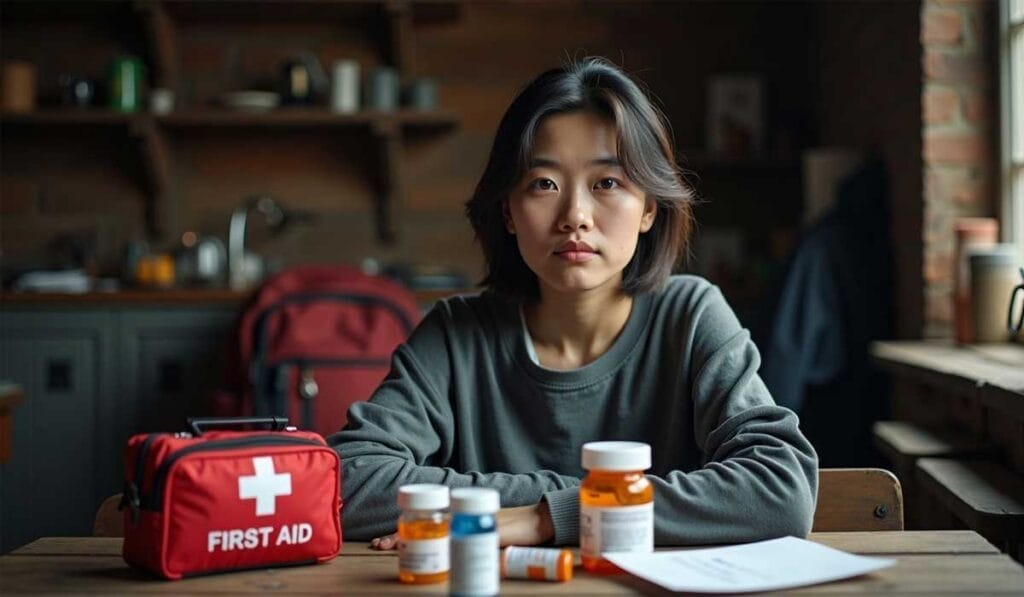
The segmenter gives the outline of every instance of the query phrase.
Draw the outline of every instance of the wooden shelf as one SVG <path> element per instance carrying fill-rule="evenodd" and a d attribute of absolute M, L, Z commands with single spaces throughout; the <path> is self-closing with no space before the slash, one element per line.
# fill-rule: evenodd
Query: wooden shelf
<path fill-rule="evenodd" d="M 43 2 L 36 0 L 3 0 L 3 20 L 30 20 L 79 19 L 84 18 L 101 19 L 122 16 L 130 9 L 131 0 L 54 0 Z"/>
<path fill-rule="evenodd" d="M 140 114 L 125 113 L 112 110 L 96 108 L 88 109 L 55 109 L 39 110 L 27 113 L 19 113 L 5 112 L 0 115 L 0 122 L 4 125 L 12 124 L 33 125 L 126 125 L 139 118 Z"/>
<path fill-rule="evenodd" d="M 363 112 L 352 114 L 336 114 L 321 108 L 281 108 L 266 112 L 249 112 L 220 109 L 205 109 L 179 112 L 157 117 L 158 121 L 170 127 L 298 127 L 310 126 L 323 127 L 366 127 L 384 124 L 400 126 L 404 129 L 445 129 L 455 127 L 460 122 L 454 114 L 443 112 L 402 111 L 394 112 Z"/>
<path fill-rule="evenodd" d="M 322 108 L 281 108 L 265 112 L 247 112 L 222 109 L 206 109 L 183 111 L 157 117 L 149 113 L 124 113 L 102 109 L 56 109 L 0 115 L 0 124 L 40 126 L 127 125 L 130 135 L 139 141 L 143 165 L 148 183 L 144 191 L 149 199 L 146 212 L 148 229 L 156 234 L 164 233 L 163 224 L 169 209 L 169 191 L 172 175 L 172 157 L 165 129 L 190 129 L 235 127 L 256 128 L 367 128 L 376 141 L 377 171 L 374 177 L 377 190 L 375 209 L 378 239 L 386 243 L 392 242 L 398 237 L 393 220 L 394 207 L 401 201 L 404 190 L 402 167 L 402 140 L 404 133 L 422 133 L 443 132 L 458 126 L 459 118 L 450 112 L 404 110 L 389 112 L 366 111 L 352 114 L 336 114 Z"/>
<path fill-rule="evenodd" d="M 52 20 L 56 18 L 100 18 L 122 15 L 133 5 L 164 4 L 173 17 L 189 20 L 228 19 L 235 21 L 241 20 L 280 19 L 295 20 L 373 17 L 379 15 L 381 9 L 396 5 L 409 6 L 415 21 L 422 22 L 449 20 L 457 16 L 462 0 L 48 0 L 44 2 L 37 0 L 3 0 L 4 19 L 25 19 Z"/>
<path fill-rule="evenodd" d="M 287 20 L 372 18 L 378 16 L 382 8 L 389 9 L 395 6 L 410 7 L 413 18 L 419 22 L 453 19 L 458 13 L 461 0 L 227 0 L 161 0 L 175 18 L 189 20 L 229 19 L 234 21 L 241 20 L 283 19 Z"/>
<path fill-rule="evenodd" d="M 43 292 L 39 293 L 29 292 L 0 292 L 0 304 L 10 307 L 66 306 L 75 307 L 84 305 L 131 304 L 147 305 L 160 304 L 188 304 L 193 303 L 207 305 L 240 305 L 250 296 L 250 292 L 241 292 L 225 289 L 195 289 L 187 288 L 160 290 L 154 290 L 131 288 L 113 292 L 61 293 Z"/>
<path fill-rule="evenodd" d="M 323 107 L 297 108 L 285 107 L 266 112 L 244 112 L 218 108 L 187 109 L 161 116 L 145 112 L 127 114 L 104 109 L 47 109 L 25 114 L 0 114 L 0 124 L 7 126 L 46 125 L 126 125 L 129 135 L 139 143 L 145 177 L 147 229 L 157 238 L 164 237 L 173 212 L 174 149 L 168 141 L 168 130 L 226 128 L 272 128 L 367 129 L 374 140 L 375 171 L 370 173 L 376 187 L 375 210 L 378 240 L 391 244 L 397 237 L 393 216 L 404 195 L 403 164 L 403 136 L 446 132 L 457 127 L 460 119 L 450 112 L 402 110 L 391 112 L 366 111 L 354 114 L 335 114 Z M 17 0 L 4 2 L 4 18 L 47 19 L 132 17 L 143 31 L 149 55 L 147 59 L 152 86 L 172 89 L 180 98 L 182 87 L 181 59 L 178 44 L 181 22 L 229 22 L 263 20 L 310 21 L 368 19 L 366 26 L 375 32 L 384 62 L 407 76 L 416 75 L 413 24 L 458 18 L 461 0 L 147 0 L 34 2 Z"/>

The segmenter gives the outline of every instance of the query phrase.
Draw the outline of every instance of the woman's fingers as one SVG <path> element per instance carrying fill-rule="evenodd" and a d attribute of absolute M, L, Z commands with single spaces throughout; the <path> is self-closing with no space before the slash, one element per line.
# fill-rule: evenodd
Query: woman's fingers
<path fill-rule="evenodd" d="M 373 539 L 370 543 L 371 548 L 379 550 L 391 550 L 397 548 L 398 540 L 397 533 Z"/>

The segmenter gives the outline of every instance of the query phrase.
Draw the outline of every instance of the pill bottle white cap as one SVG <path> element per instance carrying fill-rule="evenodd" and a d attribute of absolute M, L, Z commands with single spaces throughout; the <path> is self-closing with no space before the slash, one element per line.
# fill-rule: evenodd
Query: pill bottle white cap
<path fill-rule="evenodd" d="M 584 469 L 590 470 L 613 471 L 622 472 L 648 470 L 651 466 L 651 449 L 648 444 L 639 442 L 616 441 L 586 442 L 582 448 L 582 465 Z"/>
<path fill-rule="evenodd" d="M 451 491 L 452 511 L 467 514 L 492 514 L 500 510 L 500 498 L 497 491 L 489 488 L 460 488 Z"/>
<path fill-rule="evenodd" d="M 413 484 L 400 487 L 398 495 L 398 507 L 404 510 L 439 510 L 449 508 L 449 490 L 447 486 L 432 484 Z"/>

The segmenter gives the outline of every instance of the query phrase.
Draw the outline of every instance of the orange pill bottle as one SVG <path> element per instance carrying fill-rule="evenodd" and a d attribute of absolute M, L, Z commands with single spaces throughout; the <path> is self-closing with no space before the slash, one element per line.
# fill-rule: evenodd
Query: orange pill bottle
<path fill-rule="evenodd" d="M 446 511 L 449 506 L 449 491 L 446 486 L 425 484 L 400 486 L 397 503 L 402 511 L 398 521 L 399 581 L 408 584 L 428 584 L 446 582 L 449 576 L 450 522 Z"/>
<path fill-rule="evenodd" d="M 564 582 L 572 579 L 574 560 L 572 552 L 566 549 L 508 546 L 502 551 L 501 568 L 503 578 Z"/>
<path fill-rule="evenodd" d="M 582 467 L 589 471 L 580 486 L 580 550 L 583 569 L 597 573 L 621 573 L 620 569 L 602 557 L 603 552 L 654 552 L 654 488 L 643 472 L 651 467 L 651 450 L 648 444 L 636 442 L 609 441 L 585 443 L 582 449 Z"/>

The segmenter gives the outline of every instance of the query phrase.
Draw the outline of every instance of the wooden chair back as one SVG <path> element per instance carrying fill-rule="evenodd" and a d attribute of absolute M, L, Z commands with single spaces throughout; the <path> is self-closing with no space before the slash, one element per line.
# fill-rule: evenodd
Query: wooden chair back
<path fill-rule="evenodd" d="M 837 468 L 833 469 L 820 469 L 817 503 L 812 530 L 816 532 L 847 531 L 904 530 L 903 496 L 900 483 L 896 476 L 884 469 L 866 468 Z"/>
<path fill-rule="evenodd" d="M 108 497 L 101 504 L 98 509 L 94 520 L 92 537 L 124 537 L 123 513 L 118 508 L 122 494 L 119 493 Z"/>

